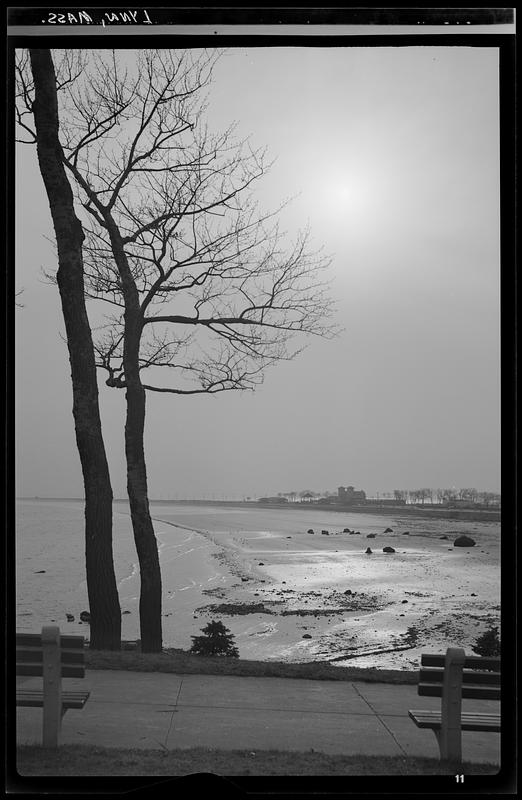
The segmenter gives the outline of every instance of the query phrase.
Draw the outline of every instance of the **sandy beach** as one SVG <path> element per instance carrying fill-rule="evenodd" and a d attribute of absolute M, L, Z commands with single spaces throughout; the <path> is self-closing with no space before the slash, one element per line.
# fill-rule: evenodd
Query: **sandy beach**
<path fill-rule="evenodd" d="M 157 508 L 154 515 L 172 523 L 186 524 L 189 519 L 203 537 L 222 551 L 212 556 L 237 578 L 233 582 L 223 575 L 216 585 L 203 590 L 207 602 L 195 611 L 200 623 L 219 617 L 235 634 L 242 657 L 293 661 L 328 660 L 333 663 L 400 668 L 417 667 L 420 654 L 428 646 L 438 651 L 452 644 L 468 647 L 489 624 L 498 624 L 500 613 L 500 529 L 497 523 L 383 517 L 376 515 L 350 515 L 318 511 L 214 510 L 180 508 L 173 514 Z M 477 544 L 470 548 L 453 547 L 454 539 L 464 533 L 472 536 Z M 220 529 L 208 530 L 209 517 Z M 383 547 L 392 547 L 396 553 L 383 553 Z"/>
<path fill-rule="evenodd" d="M 234 634 L 242 659 L 299 661 L 326 660 L 339 664 L 411 669 L 418 667 L 420 654 L 427 649 L 441 651 L 450 645 L 462 645 L 470 652 L 470 644 L 489 626 L 500 622 L 500 523 L 445 520 L 310 510 L 207 507 L 154 503 L 150 504 L 159 546 L 163 581 L 163 625 L 165 645 L 188 649 L 192 639 L 210 619 L 220 619 Z M 83 506 L 79 503 L 29 505 L 21 516 L 17 563 L 17 626 L 33 630 L 52 616 L 65 632 L 88 634 L 88 627 L 78 622 L 79 612 L 88 606 L 83 572 L 82 524 Z M 122 612 L 123 639 L 139 639 L 138 613 L 139 577 L 127 505 L 116 503 L 114 518 L 115 561 Z M 477 542 L 473 548 L 452 547 L 456 537 L 465 532 Z M 55 531 L 68 529 L 67 545 L 59 544 Z M 42 513 L 46 513 L 47 537 L 43 531 Z M 66 622 L 66 613 L 74 613 L 75 622 Z M 64 587 L 57 594 L 56 585 L 61 579 Z M 383 553 L 384 547 L 393 547 L 395 553 Z M 51 543 L 56 540 L 54 559 Z M 62 528 L 55 521 L 62 516 Z"/>

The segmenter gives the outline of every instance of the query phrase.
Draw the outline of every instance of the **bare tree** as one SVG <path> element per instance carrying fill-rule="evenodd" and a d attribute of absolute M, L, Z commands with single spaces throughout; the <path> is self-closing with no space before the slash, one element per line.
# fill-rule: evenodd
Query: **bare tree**
<path fill-rule="evenodd" d="M 110 303 L 113 309 L 96 345 L 99 366 L 108 372 L 107 385 L 126 390 L 127 413 L 125 431 L 128 494 L 141 574 L 140 612 L 142 649 L 161 649 L 161 580 L 156 542 L 149 510 L 144 446 L 145 390 L 185 395 L 252 389 L 262 381 L 265 367 L 294 357 L 303 347 L 290 345 L 295 334 L 333 335 L 332 304 L 320 274 L 329 261 L 309 246 L 309 233 L 300 233 L 289 248 L 277 221 L 279 210 L 263 213 L 256 204 L 253 189 L 268 168 L 265 153 L 235 139 L 233 127 L 215 135 L 204 124 L 205 99 L 202 93 L 210 83 L 217 52 L 140 50 L 134 63 L 126 54 L 110 51 L 93 54 L 80 80 L 70 84 L 61 95 L 64 162 L 73 176 L 91 224 L 86 223 L 87 294 Z M 164 368 L 170 379 L 156 383 L 158 368 Z"/>
<path fill-rule="evenodd" d="M 461 491 L 461 495 L 463 499 L 467 500 L 472 503 L 477 503 L 478 493 L 475 488 L 467 488 L 462 490 Z"/>
<path fill-rule="evenodd" d="M 81 462 L 85 492 L 85 533 L 86 573 L 91 621 L 90 648 L 120 650 L 121 642 L 121 616 L 113 563 L 112 538 L 112 491 L 99 414 L 95 359 L 90 327 L 85 304 L 82 246 L 84 235 L 80 221 L 75 214 L 73 194 L 65 171 L 60 143 L 56 77 L 50 50 L 33 49 L 21 55 L 17 65 L 17 119 L 26 143 L 36 143 L 39 165 L 48 198 L 57 243 L 58 259 L 57 282 L 60 294 L 70 360 L 73 392 L 73 410 L 77 446 Z M 64 81 L 73 80 L 72 61 L 64 62 Z M 30 124 L 34 118 L 34 131 Z"/>
<path fill-rule="evenodd" d="M 415 503 L 422 501 L 423 506 L 427 498 L 432 498 L 432 490 L 429 488 L 421 488 L 416 490 L 410 490 L 410 496 Z"/>
<path fill-rule="evenodd" d="M 447 488 L 443 490 L 443 493 L 445 502 L 450 502 L 456 500 L 458 496 L 458 493 L 456 489 L 451 488 Z"/>
<path fill-rule="evenodd" d="M 498 504 L 500 500 L 500 496 L 492 492 L 486 491 L 479 493 L 477 498 L 479 502 L 488 507 L 492 504 Z"/>

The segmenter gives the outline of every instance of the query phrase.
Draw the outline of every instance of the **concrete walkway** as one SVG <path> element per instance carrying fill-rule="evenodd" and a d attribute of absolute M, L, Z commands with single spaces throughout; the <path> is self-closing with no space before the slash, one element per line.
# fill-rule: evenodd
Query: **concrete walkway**
<path fill-rule="evenodd" d="M 64 688 L 90 688 L 91 696 L 83 710 L 69 710 L 63 718 L 61 741 L 110 747 L 157 749 L 200 747 L 222 749 L 275 749 L 304 751 L 312 749 L 332 754 L 408 755 L 438 757 L 438 748 L 433 731 L 418 729 L 408 717 L 408 709 L 440 708 L 440 699 L 417 696 L 416 686 L 334 681 L 201 675 L 184 675 L 105 670 L 89 670 L 84 680 L 64 680 Z M 499 763 L 500 734 L 471 732 L 463 734 L 463 759 L 476 762 L 485 761 Z M 17 739 L 19 743 L 41 743 L 42 709 L 17 708 Z M 464 708 L 496 711 L 499 705 L 481 701 L 464 701 Z M 27 688 L 40 685 L 37 678 L 21 679 Z"/>

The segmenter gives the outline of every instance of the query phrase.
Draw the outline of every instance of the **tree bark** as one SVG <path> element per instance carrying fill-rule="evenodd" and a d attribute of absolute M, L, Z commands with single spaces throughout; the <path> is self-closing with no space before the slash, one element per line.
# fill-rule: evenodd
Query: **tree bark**
<path fill-rule="evenodd" d="M 85 493 L 85 539 L 86 573 L 91 622 L 90 648 L 119 650 L 121 646 L 121 614 L 114 570 L 112 540 L 112 491 L 100 420 L 95 362 L 91 332 L 85 303 L 82 246 L 84 235 L 81 223 L 75 214 L 72 190 L 66 176 L 58 134 L 59 124 L 56 79 L 50 49 L 29 49 L 36 96 L 33 107 L 37 139 L 38 160 L 50 207 L 57 242 L 58 260 L 57 282 L 60 294 L 70 361 L 73 393 L 73 411 L 76 439 L 82 469 Z"/>
<path fill-rule="evenodd" d="M 126 390 L 125 448 L 127 468 L 127 487 L 134 537 L 140 568 L 140 601 L 139 605 L 141 648 L 142 652 L 162 652 L 162 584 L 157 542 L 150 514 L 144 445 L 146 394 L 141 382 L 139 364 L 140 344 L 143 326 L 143 313 L 140 306 L 139 295 L 128 262 L 119 232 L 108 212 L 105 219 L 111 242 L 112 250 L 121 279 L 123 296 L 125 305 L 123 366 Z"/>
<path fill-rule="evenodd" d="M 148 496 L 146 468 L 144 452 L 145 391 L 140 382 L 131 381 L 127 383 L 126 397 L 127 411 L 125 429 L 125 448 L 127 464 L 127 487 L 134 535 L 140 568 L 141 585 L 139 606 L 141 646 L 142 652 L 162 652 L 162 626 L 161 622 L 162 598 L 162 584 L 157 543 L 150 514 Z M 128 357 L 134 348 L 132 344 L 128 349 Z"/>

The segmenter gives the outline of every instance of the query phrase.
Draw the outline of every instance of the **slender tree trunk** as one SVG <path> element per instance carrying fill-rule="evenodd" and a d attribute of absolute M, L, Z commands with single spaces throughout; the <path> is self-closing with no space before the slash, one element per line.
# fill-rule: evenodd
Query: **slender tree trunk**
<path fill-rule="evenodd" d="M 162 652 L 162 584 L 157 542 L 150 514 L 144 448 L 146 393 L 141 382 L 139 366 L 140 343 L 143 325 L 143 314 L 140 306 L 138 292 L 130 271 L 127 259 L 117 227 L 108 215 L 105 220 L 109 231 L 113 254 L 120 274 L 125 305 L 124 324 L 124 344 L 123 363 L 126 391 L 125 447 L 127 466 L 127 486 L 134 537 L 140 568 L 140 601 L 139 605 L 141 646 L 142 652 Z"/>
<path fill-rule="evenodd" d="M 134 535 L 140 567 L 141 584 L 139 610 L 140 616 L 141 648 L 143 652 L 162 652 L 162 626 L 161 622 L 162 600 L 162 585 L 157 543 L 150 514 L 148 496 L 146 468 L 144 449 L 144 432 L 146 397 L 137 369 L 139 346 L 139 335 L 132 331 L 126 335 L 124 365 L 127 386 L 126 393 L 127 412 L 125 428 L 125 448 L 127 464 L 127 487 Z"/>
<path fill-rule="evenodd" d="M 127 463 L 127 487 L 136 547 L 140 566 L 141 586 L 139 608 L 140 618 L 141 648 L 143 652 L 162 652 L 162 626 L 161 622 L 162 600 L 162 583 L 157 544 L 149 509 L 146 469 L 143 442 L 145 411 L 145 391 L 141 385 L 129 385 L 126 392 L 127 414 L 125 429 L 125 447 Z"/>
<path fill-rule="evenodd" d="M 95 363 L 91 332 L 85 304 L 82 244 L 84 236 L 81 224 L 75 214 L 72 191 L 66 176 L 58 134 L 59 123 L 55 72 L 49 49 L 29 49 L 35 88 L 34 114 L 37 138 L 37 150 L 40 169 L 48 197 L 56 238 L 59 264 L 57 276 L 68 345 L 73 391 L 73 412 L 77 445 L 82 468 L 85 492 L 85 538 L 86 572 L 91 622 L 90 648 L 119 650 L 121 646 L 121 614 L 114 571 L 112 541 L 112 490 L 101 428 Z"/>

